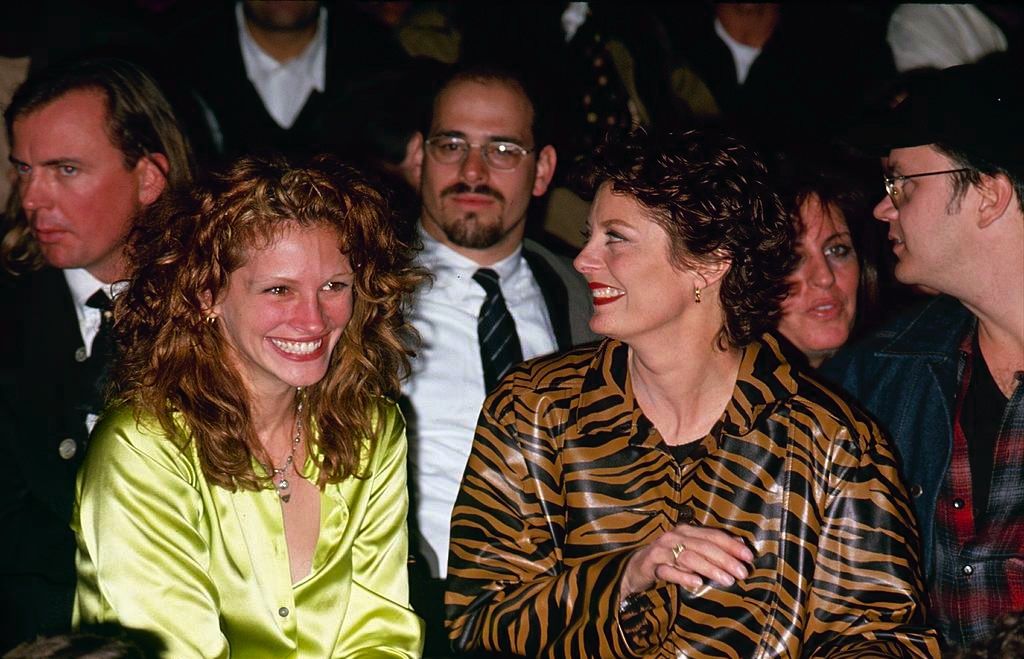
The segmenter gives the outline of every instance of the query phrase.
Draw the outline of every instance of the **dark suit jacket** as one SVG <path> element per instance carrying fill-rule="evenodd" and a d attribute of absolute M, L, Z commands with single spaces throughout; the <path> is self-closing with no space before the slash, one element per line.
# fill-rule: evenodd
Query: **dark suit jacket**
<path fill-rule="evenodd" d="M 5 496 L 0 499 L 0 527 L 5 535 L 0 548 L 0 652 L 37 634 L 49 634 L 68 630 L 75 584 L 74 537 L 69 527 L 76 473 L 84 455 L 87 436 L 85 418 L 92 379 L 83 364 L 76 360 L 76 352 L 84 348 L 70 292 L 61 270 L 49 268 L 20 277 L 2 287 L 0 298 L 0 452 L 4 465 Z"/>
<path fill-rule="evenodd" d="M 267 111 L 255 87 L 248 79 L 239 43 L 233 3 L 221 3 L 201 24 L 189 28 L 178 39 L 201 46 L 190 51 L 189 78 L 215 119 L 222 142 L 223 155 L 228 158 L 248 153 L 274 151 L 300 153 L 332 151 L 350 160 L 376 145 L 378 123 L 384 121 L 378 114 L 378 98 L 393 98 L 396 87 L 400 88 L 408 58 L 390 31 L 343 3 L 329 5 L 324 92 L 313 90 L 292 126 L 286 129 L 277 124 Z"/>
<path fill-rule="evenodd" d="M 559 350 L 563 350 L 601 339 L 589 329 L 589 321 L 593 311 L 590 290 L 585 280 L 577 273 L 568 259 L 552 252 L 533 240 L 525 239 L 523 246 L 523 255 L 542 291 L 552 324 Z"/>
<path fill-rule="evenodd" d="M 770 148 L 788 147 L 794 141 L 818 142 L 840 134 L 856 116 L 861 104 L 872 90 L 894 73 L 891 54 L 884 40 L 884 21 L 873 11 L 832 3 L 789 3 L 782 6 L 780 22 L 750 69 L 744 84 L 739 84 L 731 51 L 714 30 L 714 15 L 711 3 L 666 3 L 662 12 L 679 56 L 707 86 L 727 123 L 760 146 Z"/>

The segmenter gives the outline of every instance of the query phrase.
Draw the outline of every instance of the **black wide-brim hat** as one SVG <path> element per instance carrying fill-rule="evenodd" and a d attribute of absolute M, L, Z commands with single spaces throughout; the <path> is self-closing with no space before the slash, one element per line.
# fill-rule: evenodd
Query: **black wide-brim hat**
<path fill-rule="evenodd" d="M 867 153 L 883 156 L 893 149 L 935 144 L 944 148 L 960 152 L 978 166 L 996 167 L 1014 171 L 1024 170 L 1024 106 L 1021 89 L 1007 59 L 995 58 L 981 62 L 948 68 L 917 80 L 907 91 L 906 97 L 892 109 L 869 118 L 849 136 L 849 141 Z"/>

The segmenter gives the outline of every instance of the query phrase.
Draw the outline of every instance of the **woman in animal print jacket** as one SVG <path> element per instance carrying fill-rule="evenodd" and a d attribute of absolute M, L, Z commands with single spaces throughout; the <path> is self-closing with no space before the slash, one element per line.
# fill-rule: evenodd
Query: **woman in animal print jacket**
<path fill-rule="evenodd" d="M 487 398 L 453 515 L 446 605 L 450 637 L 457 648 L 525 656 L 576 657 L 938 657 L 936 633 L 925 624 L 917 530 L 889 441 L 866 415 L 790 363 L 772 332 L 794 260 L 793 230 L 765 182 L 764 167 L 746 147 L 722 134 L 693 131 L 671 136 L 630 135 L 597 151 L 584 184 L 597 193 L 588 223 L 590 236 L 575 265 L 590 283 L 596 305 L 590 328 L 610 338 L 599 345 L 529 362 L 510 373 Z"/>

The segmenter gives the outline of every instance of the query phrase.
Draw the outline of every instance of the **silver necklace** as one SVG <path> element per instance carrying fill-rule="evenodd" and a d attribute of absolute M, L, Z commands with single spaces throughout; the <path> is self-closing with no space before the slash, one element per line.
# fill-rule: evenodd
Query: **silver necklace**
<path fill-rule="evenodd" d="M 279 468 L 271 465 L 272 474 L 271 479 L 274 484 L 279 497 L 283 503 L 288 503 L 291 496 L 290 483 L 285 473 L 291 468 L 298 476 L 298 471 L 294 469 L 294 460 L 297 449 L 301 441 L 301 414 L 303 405 L 300 399 L 297 404 L 295 419 L 295 435 L 289 453 L 286 458 L 284 464 Z"/>

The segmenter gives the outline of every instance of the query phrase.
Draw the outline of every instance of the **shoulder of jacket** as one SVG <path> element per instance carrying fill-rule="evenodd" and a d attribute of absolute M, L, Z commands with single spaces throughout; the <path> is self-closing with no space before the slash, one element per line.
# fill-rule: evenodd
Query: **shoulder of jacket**
<path fill-rule="evenodd" d="M 587 371 L 591 368 L 593 360 L 600 346 L 599 342 L 586 345 L 534 358 L 524 362 L 511 371 L 509 376 L 517 390 L 552 391 L 557 389 L 570 390 L 578 390 Z"/>

